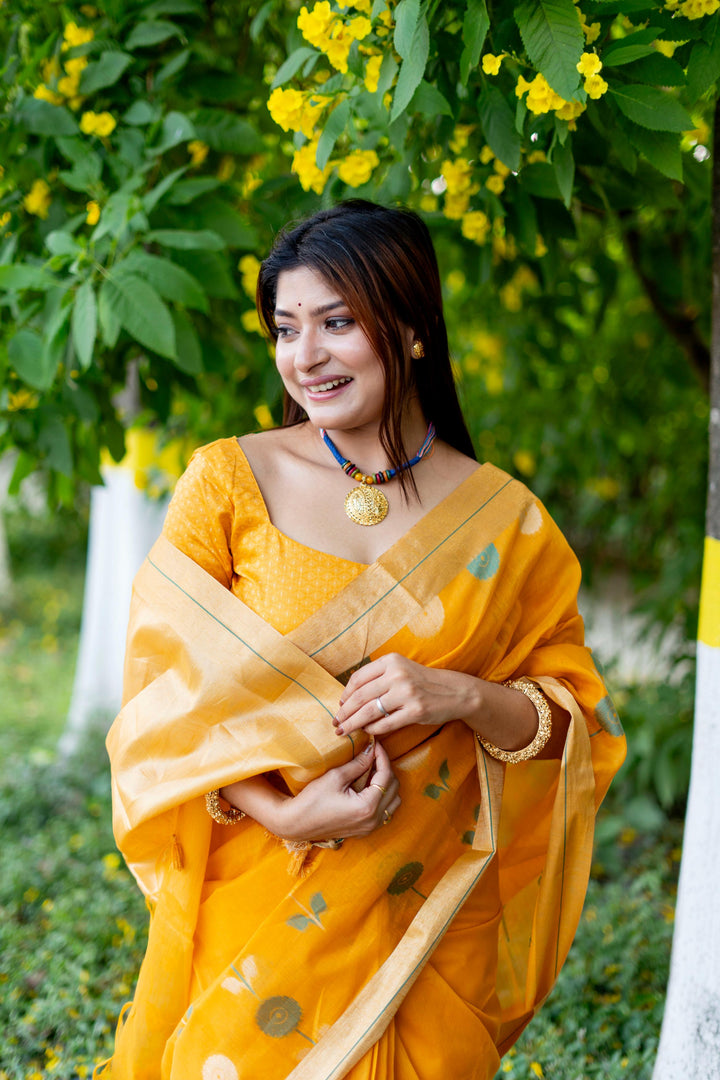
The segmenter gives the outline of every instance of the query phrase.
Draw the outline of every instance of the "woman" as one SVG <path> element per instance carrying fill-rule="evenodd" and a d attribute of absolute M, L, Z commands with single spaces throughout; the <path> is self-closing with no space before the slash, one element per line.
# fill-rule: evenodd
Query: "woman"
<path fill-rule="evenodd" d="M 134 1001 L 121 1016 L 114 1058 L 97 1072 L 115 1078 L 313 1080 L 487 1080 L 549 990 L 567 953 L 580 913 L 588 876 L 594 812 L 625 752 L 620 726 L 586 647 L 576 606 L 579 566 L 543 506 L 521 485 L 489 464 L 477 466 L 453 385 L 436 260 L 427 229 L 415 214 L 355 200 L 318 214 L 280 237 L 260 271 L 257 302 L 285 389 L 285 425 L 274 431 L 219 441 L 196 453 L 173 498 L 163 534 L 137 578 L 126 669 L 126 703 L 109 736 L 118 842 L 153 911 L 149 942 Z"/>

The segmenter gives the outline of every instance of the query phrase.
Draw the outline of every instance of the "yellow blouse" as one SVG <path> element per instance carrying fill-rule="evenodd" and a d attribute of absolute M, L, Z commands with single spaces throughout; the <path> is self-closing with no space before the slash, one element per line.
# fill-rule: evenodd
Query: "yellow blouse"
<path fill-rule="evenodd" d="M 290 632 L 364 570 L 365 565 L 340 558 L 306 546 L 282 533 L 272 524 L 263 498 L 247 459 L 235 437 L 220 439 L 196 451 L 186 472 L 179 480 L 168 512 L 163 531 L 168 540 L 281 633 Z"/>

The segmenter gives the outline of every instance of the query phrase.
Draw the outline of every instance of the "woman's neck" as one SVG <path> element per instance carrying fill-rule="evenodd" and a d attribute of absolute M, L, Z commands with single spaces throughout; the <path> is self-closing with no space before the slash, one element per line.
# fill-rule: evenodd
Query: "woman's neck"
<path fill-rule="evenodd" d="M 390 463 L 380 441 L 380 423 L 356 429 L 326 429 L 329 437 L 342 455 L 367 473 L 374 473 L 388 468 Z M 411 458 L 421 446 L 427 434 L 428 423 L 423 415 L 418 402 L 412 401 L 406 410 L 402 423 L 402 436 L 407 458 Z M 319 429 L 314 429 L 320 439 Z"/>

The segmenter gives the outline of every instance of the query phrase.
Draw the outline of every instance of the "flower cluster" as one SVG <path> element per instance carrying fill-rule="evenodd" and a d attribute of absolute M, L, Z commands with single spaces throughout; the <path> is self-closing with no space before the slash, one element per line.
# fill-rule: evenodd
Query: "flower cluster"
<path fill-rule="evenodd" d="M 87 111 L 82 114 L 80 122 L 80 129 L 84 134 L 93 135 L 100 137 L 106 137 L 110 135 L 115 128 L 117 123 L 112 114 L 106 111 L 98 113 L 91 111 Z"/>
<path fill-rule="evenodd" d="M 202 164 L 205 160 L 209 151 L 208 145 L 200 140 L 192 140 L 187 144 L 187 148 L 191 156 L 191 166 L 196 167 Z"/>
<path fill-rule="evenodd" d="M 582 54 L 581 58 L 576 66 L 578 71 L 584 77 L 584 88 L 588 96 L 594 99 L 600 98 L 608 89 L 608 84 L 599 74 L 603 66 L 598 56 L 590 51 Z"/>
<path fill-rule="evenodd" d="M 720 0 L 666 0 L 665 8 L 669 10 L 677 13 L 691 20 L 696 20 L 715 13 L 720 7 Z"/>
<path fill-rule="evenodd" d="M 91 226 L 95 225 L 99 221 L 101 210 L 99 203 L 95 200 L 91 200 L 86 205 L 86 223 Z"/>
<path fill-rule="evenodd" d="M 273 120 L 285 131 L 301 132 L 309 139 L 313 138 L 315 125 L 321 114 L 331 100 L 329 96 L 310 91 L 304 92 L 291 88 L 276 88 L 270 96 L 267 106 Z"/>
<path fill-rule="evenodd" d="M 297 23 L 299 29 L 307 41 L 326 55 L 334 68 L 344 74 L 348 69 L 348 57 L 354 41 L 362 41 L 369 35 L 372 29 L 370 18 L 365 14 L 359 14 L 352 17 L 347 21 L 338 13 L 332 11 L 329 0 L 319 0 L 310 11 L 305 6 L 301 8 Z M 370 11 L 370 5 L 362 1 L 353 5 L 358 9 Z M 348 3 L 342 7 L 350 7 Z"/>
<path fill-rule="evenodd" d="M 365 150 L 357 149 L 350 152 L 338 165 L 337 169 L 339 178 L 350 187 L 358 187 L 368 182 L 379 163 L 379 158 L 375 150 Z"/>
<path fill-rule="evenodd" d="M 24 207 L 27 212 L 44 220 L 48 218 L 51 199 L 51 194 L 49 186 L 44 179 L 36 179 L 33 184 L 29 193 L 24 197 L 23 202 Z"/>
<path fill-rule="evenodd" d="M 441 166 L 442 176 L 445 182 L 445 201 L 443 209 L 444 216 L 452 220 L 460 220 L 468 210 L 471 196 L 479 190 L 479 186 L 472 180 L 472 166 L 466 158 L 459 158 L 453 161 L 449 160 L 443 161 Z"/>
<path fill-rule="evenodd" d="M 48 58 L 43 62 L 42 69 L 43 80 L 34 91 L 34 97 L 56 105 L 62 105 L 67 102 L 73 110 L 79 108 L 83 99 L 78 91 L 83 70 L 87 67 L 88 61 L 85 56 L 63 59 L 63 70 L 56 57 Z M 90 28 L 80 28 L 73 21 L 65 26 L 61 51 L 64 53 L 71 48 L 90 43 L 94 38 L 94 31 Z"/>
<path fill-rule="evenodd" d="M 248 254 L 241 257 L 239 261 L 238 268 L 241 272 L 243 289 L 251 299 L 255 300 L 257 281 L 261 263 L 254 254 Z"/>
<path fill-rule="evenodd" d="M 332 171 L 333 167 L 329 162 L 323 170 L 319 169 L 316 162 L 316 158 L 318 143 L 318 139 L 314 139 L 304 145 L 295 152 L 292 163 L 292 171 L 297 175 L 303 190 L 308 191 L 312 190 L 318 194 L 322 194 L 326 183 Z"/>

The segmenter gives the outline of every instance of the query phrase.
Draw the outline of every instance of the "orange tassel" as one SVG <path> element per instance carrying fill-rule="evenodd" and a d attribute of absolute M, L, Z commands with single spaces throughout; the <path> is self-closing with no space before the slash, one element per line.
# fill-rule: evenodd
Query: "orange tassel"
<path fill-rule="evenodd" d="M 176 834 L 173 833 L 171 855 L 171 865 L 174 870 L 181 870 L 184 866 L 184 858 L 182 848 Z"/>

